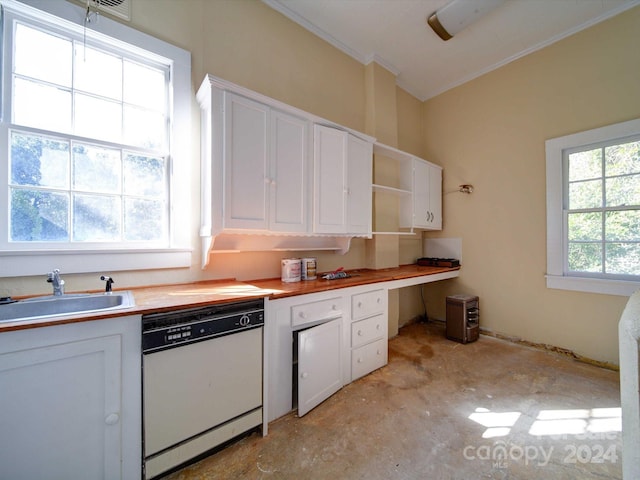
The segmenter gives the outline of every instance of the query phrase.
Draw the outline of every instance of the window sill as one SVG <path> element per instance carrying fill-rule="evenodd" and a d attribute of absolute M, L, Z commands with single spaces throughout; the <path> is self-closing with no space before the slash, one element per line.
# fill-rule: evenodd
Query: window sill
<path fill-rule="evenodd" d="M 552 275 L 546 275 L 547 288 L 559 289 L 604 294 L 624 296 L 629 296 L 640 288 L 640 282 L 589 278 Z"/>
<path fill-rule="evenodd" d="M 42 275 L 55 268 L 59 268 L 63 273 L 86 273 L 124 271 L 170 268 L 187 268 L 191 266 L 192 249 L 158 249 L 156 250 L 77 251 L 26 251 L 0 252 L 0 277 L 12 277 L 36 275 Z"/>

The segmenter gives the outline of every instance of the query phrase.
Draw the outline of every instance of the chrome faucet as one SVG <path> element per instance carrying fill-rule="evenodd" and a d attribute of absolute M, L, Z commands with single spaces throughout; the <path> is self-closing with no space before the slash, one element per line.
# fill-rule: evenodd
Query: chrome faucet
<path fill-rule="evenodd" d="M 47 282 L 52 283 L 53 289 L 53 296 L 62 296 L 64 293 L 64 286 L 65 282 L 60 276 L 60 269 L 54 269 L 53 272 L 49 272 L 47 275 Z"/>

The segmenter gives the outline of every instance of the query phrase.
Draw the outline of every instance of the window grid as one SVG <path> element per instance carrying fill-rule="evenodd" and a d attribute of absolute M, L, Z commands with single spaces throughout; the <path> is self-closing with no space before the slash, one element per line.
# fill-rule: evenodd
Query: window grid
<path fill-rule="evenodd" d="M 608 195 L 607 180 L 618 179 L 632 181 L 635 177 L 640 179 L 640 168 L 634 171 L 609 175 L 607 169 L 607 149 L 614 147 L 638 142 L 640 137 L 634 137 L 590 146 L 567 150 L 563 154 L 563 175 L 565 180 L 563 192 L 565 241 L 564 250 L 564 273 L 607 278 L 629 279 L 633 280 L 638 278 L 638 265 L 631 266 L 630 271 L 622 273 L 616 271 L 609 265 L 613 262 L 607 258 L 608 249 L 616 245 L 640 246 L 640 239 L 637 235 L 633 238 L 618 238 L 610 236 L 606 221 L 613 215 L 622 212 L 640 212 L 640 202 L 629 204 L 611 205 Z M 600 162 L 599 176 L 586 177 L 571 181 L 570 160 L 571 156 L 583 152 L 599 152 Z M 571 231 L 570 216 L 581 214 L 596 214 L 600 216 L 599 239 L 570 239 Z M 571 208 L 571 186 L 599 181 L 600 187 L 600 201 L 598 207 Z M 575 268 L 571 268 L 570 252 L 572 246 L 597 246 L 600 251 L 600 264 L 598 269 L 588 270 Z"/>
<path fill-rule="evenodd" d="M 97 48 L 93 45 L 82 44 L 72 36 L 66 36 L 38 25 L 15 20 L 13 30 L 13 40 L 19 27 L 70 41 L 71 67 L 70 86 L 17 72 L 15 42 L 12 51 L 11 90 L 6 97 L 10 98 L 11 120 L 15 120 L 14 96 L 16 80 L 24 80 L 36 85 L 48 86 L 69 93 L 70 123 L 64 128 L 43 128 L 39 125 L 31 125 L 27 122 L 23 125 L 8 124 L 7 134 L 10 146 L 13 133 L 39 136 L 45 141 L 52 138 L 68 144 L 67 179 L 65 188 L 34 184 L 19 184 L 9 177 L 9 191 L 11 200 L 15 192 L 28 190 L 63 195 L 67 198 L 67 207 L 65 227 L 67 231 L 66 239 L 57 239 L 53 243 L 73 243 L 78 241 L 75 230 L 74 206 L 83 193 L 93 195 L 94 199 L 111 197 L 119 206 L 116 234 L 107 239 L 108 243 L 138 242 L 169 244 L 169 174 L 168 135 L 170 119 L 167 113 L 169 104 L 169 66 L 165 64 L 162 68 L 153 61 L 143 62 L 135 55 L 130 56 L 120 51 L 109 51 Z M 74 188 L 74 146 L 79 144 L 119 151 L 120 170 L 119 174 L 120 192 L 115 192 Z M 76 81 L 78 52 L 88 48 L 93 51 L 112 56 L 120 63 L 120 86 L 119 99 L 78 88 Z M 118 138 L 96 138 L 92 136 L 79 136 L 75 133 L 78 129 L 77 103 L 79 95 L 118 105 L 120 112 L 120 125 Z M 126 101 L 125 71 L 127 63 L 133 67 L 162 71 L 164 96 L 162 105 L 155 109 L 143 104 Z M 162 190 L 153 194 L 130 194 L 125 193 L 125 160 L 128 155 L 146 157 L 153 162 L 161 161 Z M 128 106 L 147 115 L 151 113 L 162 118 L 162 135 L 159 144 L 134 145 L 128 144 L 125 132 L 126 120 L 125 116 Z M 140 204 L 146 202 L 159 208 L 153 209 L 160 217 L 155 226 L 157 234 L 154 238 L 127 238 L 126 229 L 127 222 L 125 208 L 128 203 L 134 204 L 136 200 Z M 11 226 L 9 232 L 9 241 L 28 242 L 34 246 L 38 241 L 46 243 L 51 241 L 45 238 L 34 241 L 26 238 L 15 238 Z M 94 238 L 87 241 L 103 243 L 104 238 Z"/>

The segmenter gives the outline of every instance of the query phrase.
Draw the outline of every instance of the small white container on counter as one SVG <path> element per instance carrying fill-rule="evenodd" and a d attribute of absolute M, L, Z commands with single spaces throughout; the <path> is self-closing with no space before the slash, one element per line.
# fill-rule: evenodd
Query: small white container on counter
<path fill-rule="evenodd" d="M 299 282 L 301 279 L 301 258 L 289 258 L 287 259 L 282 259 L 281 264 L 281 278 L 282 282 Z"/>

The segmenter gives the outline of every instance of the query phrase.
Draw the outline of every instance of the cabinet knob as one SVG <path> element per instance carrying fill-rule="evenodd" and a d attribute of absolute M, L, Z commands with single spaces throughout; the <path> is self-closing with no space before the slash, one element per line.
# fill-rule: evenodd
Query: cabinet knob
<path fill-rule="evenodd" d="M 379 296 L 376 301 L 379 305 L 380 304 L 382 300 Z"/>
<path fill-rule="evenodd" d="M 307 378 L 309 374 L 306 372 L 305 372 L 301 374 L 301 378 L 305 379 L 306 378 Z"/>
<path fill-rule="evenodd" d="M 357 307 L 360 308 L 362 307 L 362 302 L 358 302 Z"/>
<path fill-rule="evenodd" d="M 376 324 L 376 329 L 379 330 L 380 330 L 381 327 L 380 324 Z"/>
<path fill-rule="evenodd" d="M 333 304 L 332 306 L 332 310 L 336 310 L 338 309 L 337 305 Z"/>
<path fill-rule="evenodd" d="M 358 330 L 357 333 L 358 336 L 362 336 L 363 334 L 362 330 Z"/>
<path fill-rule="evenodd" d="M 108 425 L 114 425 L 118 423 L 119 421 L 119 414 L 117 413 L 112 413 L 108 415 L 107 415 L 105 419 L 105 424 Z"/>
<path fill-rule="evenodd" d="M 378 349 L 376 353 L 378 354 L 376 355 L 381 355 L 381 351 Z"/>
<path fill-rule="evenodd" d="M 357 361 L 357 363 L 363 363 L 363 359 L 362 358 L 358 358 Z"/>
<path fill-rule="evenodd" d="M 306 313 L 304 311 L 300 311 L 299 313 L 299 317 L 304 319 L 305 318 L 307 317 Z"/>

